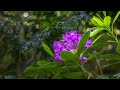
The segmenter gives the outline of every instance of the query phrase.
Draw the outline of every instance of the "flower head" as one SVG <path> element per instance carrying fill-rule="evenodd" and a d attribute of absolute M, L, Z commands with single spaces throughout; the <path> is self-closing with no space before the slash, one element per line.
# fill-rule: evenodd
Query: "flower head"
<path fill-rule="evenodd" d="M 63 40 L 70 42 L 74 42 L 74 43 L 78 44 L 80 39 L 81 39 L 81 35 L 77 33 L 77 31 L 72 30 L 68 32 L 67 31 L 64 35 L 63 33 L 62 36 Z"/>
<path fill-rule="evenodd" d="M 81 38 L 81 35 L 76 32 L 78 31 L 70 30 L 72 31 L 67 32 L 64 34 L 62 34 L 62 37 L 64 41 L 64 43 L 63 43 L 66 50 L 69 51 L 72 49 L 76 49 L 79 42 Z"/>
<path fill-rule="evenodd" d="M 80 40 L 83 35 L 76 33 L 78 32 L 74 30 L 70 30 L 72 31 L 67 32 L 64 34 L 62 34 L 62 39 L 64 40 L 60 41 L 55 41 L 53 45 L 55 54 L 55 59 L 58 63 L 58 61 L 62 61 L 61 56 L 60 58 L 60 53 L 63 51 L 76 52 L 78 47 L 78 45 L 80 41 Z M 89 48 L 91 45 L 92 44 L 92 40 L 88 40 L 86 43 L 85 48 Z M 87 60 L 86 56 L 85 58 L 84 56 L 82 59 L 81 57 L 81 62 L 86 62 Z"/>

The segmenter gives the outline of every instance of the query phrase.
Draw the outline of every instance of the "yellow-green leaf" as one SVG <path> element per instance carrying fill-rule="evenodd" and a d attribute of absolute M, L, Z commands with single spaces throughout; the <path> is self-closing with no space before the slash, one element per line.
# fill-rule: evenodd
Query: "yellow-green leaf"
<path fill-rule="evenodd" d="M 120 14 L 120 10 L 116 15 L 113 21 L 113 25 L 114 24 Z"/>
<path fill-rule="evenodd" d="M 100 25 L 93 19 L 90 20 L 92 24 L 98 27 Z"/>
<path fill-rule="evenodd" d="M 97 17 L 96 18 L 94 15 L 93 20 L 98 23 L 100 27 L 104 27 L 104 23 Z"/>
<path fill-rule="evenodd" d="M 106 11 L 103 11 L 104 17 L 106 17 Z"/>
<path fill-rule="evenodd" d="M 111 19 L 111 18 L 112 17 L 108 16 L 104 18 L 104 23 L 106 27 L 110 27 Z"/>
<path fill-rule="evenodd" d="M 90 37 L 92 37 L 104 30 L 107 30 L 104 28 L 99 28 L 95 30 L 94 30 L 90 33 Z"/>

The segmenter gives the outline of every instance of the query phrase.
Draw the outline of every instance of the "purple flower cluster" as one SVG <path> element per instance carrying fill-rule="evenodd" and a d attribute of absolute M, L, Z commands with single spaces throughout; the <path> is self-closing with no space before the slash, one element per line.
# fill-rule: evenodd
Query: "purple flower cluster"
<path fill-rule="evenodd" d="M 83 35 L 76 33 L 78 32 L 74 30 L 70 30 L 72 31 L 67 32 L 64 34 L 62 34 L 62 39 L 64 40 L 59 41 L 55 41 L 53 45 L 55 54 L 55 59 L 58 63 L 58 61 L 62 61 L 61 56 L 60 58 L 60 53 L 63 51 L 67 51 L 71 52 L 76 50 L 80 41 L 80 40 Z M 85 48 L 89 48 L 91 46 L 92 42 L 91 40 L 88 40 L 85 46 Z M 84 62 L 88 59 L 86 58 L 81 58 L 79 59 L 83 61 L 81 62 Z"/>

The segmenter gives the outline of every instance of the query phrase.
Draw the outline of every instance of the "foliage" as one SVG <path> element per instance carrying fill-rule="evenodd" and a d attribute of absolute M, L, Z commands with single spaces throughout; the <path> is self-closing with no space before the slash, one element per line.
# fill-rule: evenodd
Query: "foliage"
<path fill-rule="evenodd" d="M 120 79 L 119 71 L 120 73 L 119 66 L 120 62 L 119 61 L 120 55 L 119 57 L 120 51 L 120 34 L 119 25 L 120 21 L 119 16 L 120 12 L 104 11 L 98 11 L 94 12 L 90 11 L 0 11 L 0 48 L 1 52 L 0 55 L 1 59 L 0 64 L 0 78 L 11 79 L 19 78 L 50 79 L 93 79 L 91 78 L 98 79 L 113 79 L 111 78 Z M 63 51 L 59 54 L 63 61 L 61 62 L 56 62 L 55 57 L 53 46 L 53 43 L 56 41 L 62 40 L 61 35 L 71 30 L 76 30 L 79 34 L 83 35 L 80 40 L 76 49 L 78 52 L 68 51 Z M 89 39 L 93 41 L 89 48 L 85 48 L 86 44 Z M 86 60 L 86 62 L 81 62 L 81 60 Z"/>

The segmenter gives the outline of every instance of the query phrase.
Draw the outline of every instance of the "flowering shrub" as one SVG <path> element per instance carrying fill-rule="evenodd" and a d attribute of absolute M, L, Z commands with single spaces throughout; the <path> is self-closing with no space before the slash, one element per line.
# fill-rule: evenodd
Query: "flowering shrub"
<path fill-rule="evenodd" d="M 118 12 L 113 20 L 113 22 L 110 16 L 107 16 L 105 11 L 103 11 L 104 17 L 105 18 L 101 18 L 100 15 L 97 14 L 97 16 L 93 16 L 90 21 L 93 26 L 92 28 L 88 28 L 83 34 L 78 33 L 77 30 L 71 29 L 73 30 L 68 31 L 64 34 L 62 34 L 62 40 L 58 41 L 55 41 L 53 44 L 53 48 L 54 54 L 52 51 L 44 42 L 42 45 L 43 47 L 46 52 L 53 57 L 53 62 L 48 62 L 44 60 L 38 61 L 37 64 L 39 66 L 32 66 L 28 67 L 28 70 L 34 71 L 35 69 L 42 72 L 39 72 L 44 75 L 46 75 L 41 71 L 45 70 L 45 72 L 50 73 L 48 77 L 53 79 L 56 78 L 62 79 L 65 78 L 77 78 L 82 79 L 80 78 L 91 79 L 91 78 L 98 79 L 108 79 L 112 77 L 113 78 L 120 78 L 120 75 L 118 71 L 117 74 L 113 75 L 106 74 L 105 69 L 106 67 L 113 66 L 119 63 L 120 63 L 120 55 L 119 57 L 120 51 L 120 39 L 115 32 L 114 27 L 113 27 L 115 22 L 120 14 L 120 11 Z M 115 52 L 116 50 L 116 54 L 111 54 L 101 53 L 100 50 L 103 47 L 110 44 L 111 43 L 116 45 Z M 110 39 L 104 38 L 103 40 L 102 36 L 106 37 L 108 36 L 112 38 L 108 38 Z M 95 63 L 95 68 L 92 68 L 92 70 L 90 70 L 93 65 L 94 67 L 94 61 Z M 96 73 L 94 71 L 93 73 L 93 69 L 97 70 Z M 89 67 L 89 68 L 86 67 L 88 63 Z M 91 64 L 87 62 L 91 61 Z"/>

